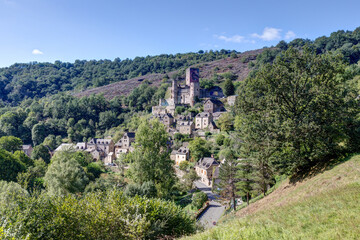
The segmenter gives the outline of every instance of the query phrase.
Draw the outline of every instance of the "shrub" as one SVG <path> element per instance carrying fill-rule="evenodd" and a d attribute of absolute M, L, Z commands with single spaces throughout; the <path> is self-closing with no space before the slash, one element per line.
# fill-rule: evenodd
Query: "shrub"
<path fill-rule="evenodd" d="M 5 216 L 5 220 L 10 222 L 11 228 L 16 230 L 16 235 L 15 239 L 39 239 L 84 239 L 88 240 L 95 239 L 148 239 L 173 238 L 192 233 L 195 231 L 195 221 L 183 211 L 181 207 L 172 202 L 155 199 L 149 199 L 138 197 L 128 197 L 119 191 L 114 190 L 103 193 L 99 192 L 88 194 L 81 198 L 69 195 L 63 197 L 46 195 L 44 194 L 37 197 L 30 197 L 23 200 L 20 208 L 15 209 L 10 213 Z M 3 217 L 4 212 L 0 212 Z M 6 228 L 3 232 L 7 232 Z"/>
<path fill-rule="evenodd" d="M 198 209 L 200 209 L 208 199 L 208 197 L 206 193 L 202 192 L 197 192 L 196 194 L 195 192 L 192 198 L 192 204 Z"/>

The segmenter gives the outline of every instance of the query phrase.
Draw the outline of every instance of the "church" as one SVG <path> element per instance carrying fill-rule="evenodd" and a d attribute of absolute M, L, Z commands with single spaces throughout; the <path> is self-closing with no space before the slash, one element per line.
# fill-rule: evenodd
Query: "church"
<path fill-rule="evenodd" d="M 224 97 L 221 87 L 215 86 L 210 89 L 201 89 L 200 86 L 199 68 L 188 68 L 186 71 L 186 76 L 185 85 L 180 85 L 177 80 L 172 80 L 172 85 L 169 89 L 171 94 L 169 99 L 161 99 L 158 106 L 154 106 L 152 110 L 153 114 L 163 114 L 167 113 L 174 114 L 176 106 L 182 106 L 189 105 L 192 107 L 202 98 L 220 98 Z"/>

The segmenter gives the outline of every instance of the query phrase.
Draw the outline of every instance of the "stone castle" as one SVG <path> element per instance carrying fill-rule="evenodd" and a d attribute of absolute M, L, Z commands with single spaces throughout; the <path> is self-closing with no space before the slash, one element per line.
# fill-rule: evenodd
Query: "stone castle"
<path fill-rule="evenodd" d="M 154 106 L 152 109 L 153 114 L 165 114 L 167 113 L 174 114 L 176 106 L 187 105 L 194 106 L 197 101 L 201 98 L 219 98 L 224 97 L 221 87 L 216 86 L 209 89 L 201 89 L 200 86 L 199 76 L 200 76 L 198 68 L 188 68 L 186 71 L 186 76 L 185 85 L 180 85 L 177 80 L 172 80 L 172 86 L 168 88 L 171 94 L 169 99 L 161 99 L 158 106 Z"/>

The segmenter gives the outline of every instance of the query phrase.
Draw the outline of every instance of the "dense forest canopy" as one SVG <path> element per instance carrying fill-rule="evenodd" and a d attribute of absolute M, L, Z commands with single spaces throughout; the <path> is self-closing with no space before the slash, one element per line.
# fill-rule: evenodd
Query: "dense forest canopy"
<path fill-rule="evenodd" d="M 61 92 L 73 90 L 78 91 L 93 87 L 97 87 L 124 80 L 152 73 L 164 73 L 185 68 L 194 64 L 211 61 L 228 57 L 233 53 L 238 53 L 235 51 L 225 50 L 205 52 L 201 50 L 197 53 L 174 54 L 164 54 L 156 56 L 138 57 L 131 59 L 120 60 L 119 57 L 112 61 L 108 60 L 77 60 L 73 63 L 68 63 L 57 61 L 54 63 L 40 63 L 36 62 L 28 63 L 17 63 L 9 67 L 4 68 L 0 68 L 0 101 L 16 104 L 27 98 L 39 98 Z"/>

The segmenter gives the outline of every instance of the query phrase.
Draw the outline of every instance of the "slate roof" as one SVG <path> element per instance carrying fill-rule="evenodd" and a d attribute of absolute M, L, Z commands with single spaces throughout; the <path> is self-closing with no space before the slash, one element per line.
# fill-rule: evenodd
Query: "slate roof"
<path fill-rule="evenodd" d="M 210 117 L 211 113 L 206 112 L 203 112 L 199 113 L 195 116 L 197 117 L 201 117 L 202 118 L 206 117 Z"/>
<path fill-rule="evenodd" d="M 202 159 L 198 161 L 197 166 L 198 166 L 203 169 L 207 170 L 209 168 L 214 165 L 217 166 L 220 164 L 212 157 L 206 157 L 202 158 Z"/>

